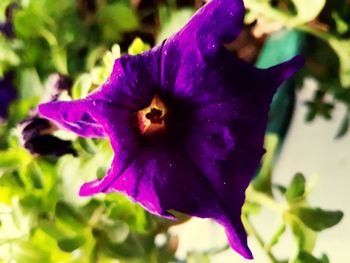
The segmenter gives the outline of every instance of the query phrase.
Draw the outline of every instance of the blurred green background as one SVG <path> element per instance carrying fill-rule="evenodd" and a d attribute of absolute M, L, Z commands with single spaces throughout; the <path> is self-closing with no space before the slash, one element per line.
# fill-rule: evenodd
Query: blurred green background
<path fill-rule="evenodd" d="M 189 247 L 184 256 L 177 253 L 182 241 L 180 232 L 171 231 L 174 225 L 188 224 L 189 217 L 179 215 L 179 221 L 169 221 L 153 216 L 126 198 L 116 193 L 88 198 L 77 196 L 82 183 L 105 175 L 113 155 L 108 140 L 83 139 L 60 129 L 37 115 L 36 108 L 39 102 L 60 99 L 65 100 L 82 98 L 104 82 L 109 75 L 115 59 L 124 54 L 136 55 L 150 48 L 181 28 L 204 2 L 199 0 L 22 0 L 15 1 L 1 0 L 0 5 L 0 262 L 94 262 L 211 262 L 219 254 L 229 249 L 227 245 L 219 245 L 213 239 L 208 248 L 194 251 Z M 290 182 L 283 184 L 276 183 L 278 176 L 275 167 L 293 116 L 299 107 L 303 108 L 303 121 L 309 123 L 320 120 L 333 121 L 336 104 L 346 109 L 329 136 L 339 142 L 348 136 L 350 121 L 350 2 L 345 0 L 245 0 L 246 10 L 245 25 L 239 39 L 226 47 L 239 57 L 262 68 L 274 65 L 302 52 L 306 57 L 306 66 L 294 79 L 284 84 L 274 99 L 270 114 L 270 119 L 265 145 L 266 151 L 260 171 L 246 192 L 247 199 L 241 215 L 250 239 L 254 240 L 266 256 L 257 257 L 254 262 L 334 262 L 325 254 L 314 254 L 318 233 L 335 225 L 343 218 L 341 199 L 338 206 L 330 210 L 318 208 L 322 203 L 309 202 L 309 195 L 313 186 L 300 171 L 291 169 Z M 256 219 L 266 209 L 280 222 L 276 227 L 268 225 L 267 237 L 257 226 Z M 316 83 L 311 96 L 301 104 L 296 103 L 296 96 L 306 88 L 305 81 L 311 79 Z M 284 242 L 293 249 L 276 252 L 275 247 Z M 323 195 L 337 196 L 337 192 L 327 192 Z M 285 235 L 294 238 L 286 242 Z"/>

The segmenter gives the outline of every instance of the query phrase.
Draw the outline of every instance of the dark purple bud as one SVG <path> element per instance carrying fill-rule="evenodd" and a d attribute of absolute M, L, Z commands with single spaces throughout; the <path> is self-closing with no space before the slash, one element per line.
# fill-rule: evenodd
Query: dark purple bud
<path fill-rule="evenodd" d="M 4 34 L 7 38 L 14 38 L 15 36 L 15 35 L 13 27 L 13 14 L 15 9 L 19 8 L 18 4 L 14 3 L 13 3 L 9 5 L 8 5 L 5 11 L 5 15 L 6 19 L 4 22 L 0 22 L 0 33 Z"/>
<path fill-rule="evenodd" d="M 12 101 L 16 99 L 17 95 L 17 92 L 13 84 L 13 78 L 14 74 L 11 72 L 5 75 L 3 79 L 0 79 L 0 121 L 7 118 L 8 112 L 8 108 Z"/>
<path fill-rule="evenodd" d="M 14 38 L 15 34 L 14 34 L 12 22 L 9 22 L 8 21 L 1 23 L 0 21 L 0 33 L 2 33 L 5 37 L 10 38 Z"/>
<path fill-rule="evenodd" d="M 22 144 L 31 154 L 42 155 L 49 155 L 58 157 L 67 154 L 72 154 L 73 156 L 77 156 L 77 153 L 73 147 L 71 141 L 67 141 L 56 137 L 51 134 L 56 128 L 51 122 L 45 119 L 34 116 L 24 121 L 19 125 L 19 129 L 21 134 L 21 140 Z"/>
<path fill-rule="evenodd" d="M 43 156 L 52 155 L 58 157 L 62 156 L 66 154 L 72 154 L 73 156 L 77 156 L 77 152 L 75 150 L 72 146 L 72 142 L 60 139 L 52 135 L 41 135 L 43 136 L 38 136 L 34 137 L 25 143 L 24 146 L 31 154 L 37 154 Z"/>
<path fill-rule="evenodd" d="M 12 21 L 13 19 L 13 14 L 16 8 L 17 10 L 19 7 L 20 6 L 16 3 L 12 3 L 8 5 L 5 11 L 6 21 Z"/>

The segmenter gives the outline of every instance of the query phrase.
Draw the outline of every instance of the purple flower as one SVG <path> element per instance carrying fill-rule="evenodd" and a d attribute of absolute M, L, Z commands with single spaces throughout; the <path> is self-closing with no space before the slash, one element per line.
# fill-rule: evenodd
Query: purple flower
<path fill-rule="evenodd" d="M 6 18 L 5 22 L 0 22 L 0 33 L 3 33 L 7 38 L 11 38 L 15 37 L 15 34 L 13 28 L 13 14 L 14 10 L 18 8 L 18 4 L 14 3 L 11 3 L 13 4 L 8 5 L 5 11 L 5 14 Z"/>
<path fill-rule="evenodd" d="M 12 83 L 13 79 L 13 73 L 7 73 L 2 80 L 1 78 L 0 81 L 0 121 L 7 118 L 8 112 L 8 108 L 11 102 L 17 97 L 17 93 L 15 88 Z"/>
<path fill-rule="evenodd" d="M 225 228 L 231 247 L 243 256 L 250 259 L 252 255 L 247 245 L 247 237 L 241 221 L 241 208 L 244 202 L 245 190 L 257 170 L 264 151 L 262 147 L 270 102 L 278 86 L 302 67 L 304 61 L 302 57 L 298 56 L 287 62 L 265 70 L 257 69 L 241 60 L 226 50 L 223 44 L 233 41 L 239 33 L 243 24 L 244 8 L 242 0 L 212 0 L 197 12 L 184 28 L 161 44 L 139 56 L 124 56 L 115 61 L 113 72 L 109 78 L 100 88 L 85 99 L 67 102 L 53 102 L 40 105 L 39 110 L 42 115 L 55 121 L 64 127 L 84 137 L 95 137 L 108 136 L 115 154 L 111 167 L 105 177 L 83 185 L 79 193 L 83 196 L 116 191 L 124 193 L 153 213 L 168 218 L 174 218 L 168 210 L 175 210 L 197 217 L 214 219 Z"/>
<path fill-rule="evenodd" d="M 35 155 L 50 156 L 54 156 L 58 157 L 67 154 L 72 154 L 73 156 L 77 156 L 77 153 L 73 147 L 71 141 L 66 141 L 52 135 L 52 133 L 56 128 L 51 122 L 46 119 L 38 117 L 35 113 L 35 115 L 30 117 L 18 124 L 18 129 L 21 135 L 20 138 L 21 143 L 31 154 Z"/>

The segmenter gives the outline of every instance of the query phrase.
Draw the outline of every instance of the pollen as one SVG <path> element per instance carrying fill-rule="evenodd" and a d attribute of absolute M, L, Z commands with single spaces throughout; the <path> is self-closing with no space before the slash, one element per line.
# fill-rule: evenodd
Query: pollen
<path fill-rule="evenodd" d="M 138 126 L 139 130 L 142 135 L 152 135 L 165 132 L 165 118 L 167 113 L 167 109 L 165 105 L 161 99 L 158 95 L 155 95 L 152 100 L 149 106 L 137 112 Z"/>

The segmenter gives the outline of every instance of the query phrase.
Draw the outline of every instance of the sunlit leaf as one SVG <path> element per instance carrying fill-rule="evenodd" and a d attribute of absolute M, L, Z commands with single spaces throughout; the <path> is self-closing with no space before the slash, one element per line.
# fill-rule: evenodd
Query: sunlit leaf
<path fill-rule="evenodd" d="M 321 259 L 316 258 L 316 257 L 309 253 L 305 251 L 300 251 L 296 260 L 295 259 L 295 263 L 329 263 L 328 257 L 325 255 L 323 255 Z"/>
<path fill-rule="evenodd" d="M 63 230 L 58 227 L 55 221 L 54 221 L 47 219 L 40 219 L 38 223 L 39 228 L 40 228 L 47 234 L 51 237 L 58 240 L 61 240 L 66 237 L 66 235 L 63 231 Z"/>
<path fill-rule="evenodd" d="M 138 38 L 135 38 L 131 45 L 129 46 L 128 50 L 128 54 L 132 55 L 136 55 L 141 54 L 141 53 L 150 49 L 150 45 L 146 43 L 143 42 L 142 39 Z"/>
<path fill-rule="evenodd" d="M 290 202 L 292 202 L 299 199 L 304 195 L 305 191 L 305 180 L 304 176 L 300 173 L 297 173 L 293 178 L 285 194 L 286 199 Z"/>
<path fill-rule="evenodd" d="M 301 0 L 292 0 L 292 1 L 296 8 L 297 12 L 297 16 L 293 19 L 293 23 L 297 24 L 301 24 L 309 22 L 317 17 L 320 13 L 324 7 L 326 3 L 326 0 L 307 0 L 309 1 Z"/>
<path fill-rule="evenodd" d="M 108 238 L 111 242 L 116 243 L 120 243 L 124 241 L 125 241 L 129 234 L 129 229 L 128 224 L 122 221 L 118 220 L 104 220 L 102 223 L 102 230 L 105 231 Z"/>
<path fill-rule="evenodd" d="M 29 242 L 22 241 L 24 242 L 19 242 L 15 243 L 12 247 L 12 257 L 13 255 L 15 261 L 19 263 L 30 263 L 47 262 L 51 262 L 50 258 L 50 254 L 48 252 L 44 251 L 39 247 L 33 245 Z"/>
<path fill-rule="evenodd" d="M 190 263 L 209 263 L 211 262 L 209 256 L 206 254 L 205 254 L 198 252 L 192 252 L 194 253 L 189 253 L 187 257 L 187 262 Z"/>
<path fill-rule="evenodd" d="M 77 231 L 82 230 L 85 228 L 86 224 L 84 217 L 76 211 L 73 207 L 66 203 L 59 201 L 56 206 L 55 213 L 56 216 L 58 220 L 59 220 L 63 223 L 68 227 L 72 229 Z"/>
<path fill-rule="evenodd" d="M 317 233 L 307 227 L 301 223 L 301 224 L 297 221 L 292 221 L 291 224 L 291 228 L 295 239 L 297 244 L 298 251 L 303 250 L 303 251 L 312 252 L 315 246 L 316 243 Z"/>
<path fill-rule="evenodd" d="M 336 135 L 336 139 L 340 139 L 341 138 L 345 135 L 346 135 L 349 129 L 350 123 L 350 117 L 349 112 L 347 112 L 341 123 L 341 124 L 338 130 Z"/>
<path fill-rule="evenodd" d="M 61 249 L 66 252 L 71 252 L 77 249 L 85 243 L 85 241 L 84 237 L 78 236 L 76 237 L 72 237 L 60 239 L 57 243 L 57 244 L 60 248 Z"/>
<path fill-rule="evenodd" d="M 78 99 L 86 97 L 86 96 L 89 92 L 92 85 L 92 79 L 90 75 L 90 74 L 85 73 L 80 76 L 74 84 L 72 90 L 72 95 L 73 99 Z"/>
<path fill-rule="evenodd" d="M 345 87 L 349 88 L 350 86 L 350 39 L 346 39 L 342 40 L 337 38 L 332 38 L 328 39 L 329 43 L 336 53 L 337 53 L 340 65 L 339 72 L 340 80 L 343 87 Z"/>
<path fill-rule="evenodd" d="M 181 9 L 175 11 L 168 14 L 164 13 L 162 17 L 161 15 L 162 20 L 161 22 L 163 26 L 162 27 L 161 31 L 158 37 L 158 42 L 160 42 L 169 37 L 183 27 L 188 20 L 193 15 L 194 11 L 193 9 Z"/>
<path fill-rule="evenodd" d="M 316 231 L 321 231 L 325 229 L 329 228 L 339 223 L 343 217 L 343 213 L 340 211 L 329 211 L 323 210 L 319 208 L 299 207 L 294 210 L 293 209 L 293 213 L 297 215 L 304 224 L 310 228 Z"/>

